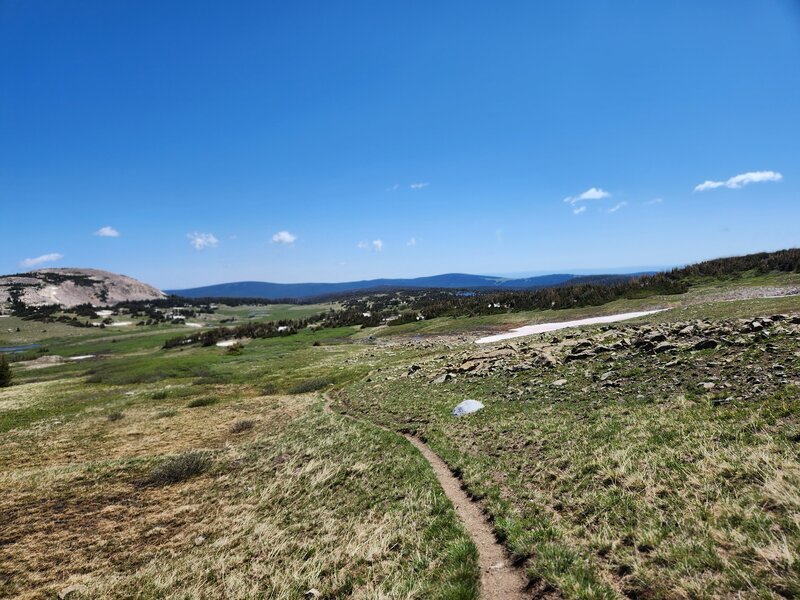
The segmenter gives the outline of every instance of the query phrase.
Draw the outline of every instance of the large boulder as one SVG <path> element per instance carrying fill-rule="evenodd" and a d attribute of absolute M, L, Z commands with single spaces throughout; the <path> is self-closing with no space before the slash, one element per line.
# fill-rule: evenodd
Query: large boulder
<path fill-rule="evenodd" d="M 459 417 L 476 412 L 484 408 L 484 405 L 479 401 L 471 399 L 466 399 L 454 407 L 452 411 L 452 416 Z"/>

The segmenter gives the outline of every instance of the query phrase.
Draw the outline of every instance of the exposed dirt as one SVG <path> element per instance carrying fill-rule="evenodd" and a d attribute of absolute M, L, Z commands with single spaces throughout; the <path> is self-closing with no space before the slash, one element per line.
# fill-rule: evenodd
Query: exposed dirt
<path fill-rule="evenodd" d="M 444 461 L 419 439 L 407 434 L 405 437 L 416 447 L 431 466 L 446 495 L 451 502 L 479 551 L 481 572 L 481 599 L 486 600 L 498 600 L 532 598 L 532 593 L 527 590 L 527 578 L 522 568 L 515 566 L 510 560 L 501 544 L 496 540 L 491 527 L 478 504 L 470 499 L 462 488 L 461 483 L 452 473 Z"/>
<path fill-rule="evenodd" d="M 404 435 L 416 447 L 431 466 L 437 479 L 446 495 L 451 502 L 478 550 L 481 573 L 481 600 L 508 600 L 550 597 L 539 590 L 529 588 L 528 579 L 522 567 L 513 564 L 503 546 L 496 540 L 491 525 L 483 513 L 479 504 L 471 499 L 462 488 L 460 480 L 452 473 L 444 461 L 422 441 L 410 435 Z M 350 415 L 339 413 L 333 410 L 330 397 L 325 393 L 325 410 L 347 418 L 356 419 Z"/>

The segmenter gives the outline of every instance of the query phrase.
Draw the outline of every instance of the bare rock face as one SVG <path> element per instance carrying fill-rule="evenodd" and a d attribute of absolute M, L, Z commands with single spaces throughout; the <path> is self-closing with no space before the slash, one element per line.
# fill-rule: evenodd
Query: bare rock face
<path fill-rule="evenodd" d="M 29 306 L 37 306 L 57 304 L 67 308 L 87 303 L 96 306 L 108 306 L 127 301 L 142 301 L 166 298 L 165 294 L 156 288 L 129 277 L 105 271 L 94 269 L 64 268 L 50 268 L 37 270 L 18 275 L 0 276 L 0 304 L 18 300 Z"/>

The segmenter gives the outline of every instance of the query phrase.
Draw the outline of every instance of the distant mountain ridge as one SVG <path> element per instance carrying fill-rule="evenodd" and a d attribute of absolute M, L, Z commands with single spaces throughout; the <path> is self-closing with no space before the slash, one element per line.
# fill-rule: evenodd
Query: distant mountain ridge
<path fill-rule="evenodd" d="M 364 291 L 378 291 L 382 289 L 418 289 L 513 290 L 536 289 L 572 283 L 609 283 L 630 278 L 642 274 L 600 275 L 583 276 L 571 274 L 554 274 L 522 278 L 508 278 L 457 273 L 452 273 L 426 277 L 399 279 L 379 279 L 334 283 L 295 283 L 287 284 L 251 281 L 225 283 L 186 289 L 165 290 L 167 293 L 190 298 L 247 298 L 270 299 L 303 299 Z"/>

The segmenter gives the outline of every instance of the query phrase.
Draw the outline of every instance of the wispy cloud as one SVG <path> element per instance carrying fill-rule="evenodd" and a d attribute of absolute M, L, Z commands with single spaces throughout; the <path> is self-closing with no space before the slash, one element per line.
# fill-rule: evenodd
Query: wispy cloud
<path fill-rule="evenodd" d="M 584 213 L 587 209 L 588 208 L 584 205 L 572 209 L 574 210 L 572 211 L 574 215 L 578 215 Z"/>
<path fill-rule="evenodd" d="M 605 191 L 600 188 L 593 187 L 578 195 L 565 197 L 563 201 L 573 206 L 579 202 L 589 200 L 598 200 L 610 197 L 611 195 L 609 192 Z"/>
<path fill-rule="evenodd" d="M 49 253 L 33 258 L 27 258 L 21 261 L 19 265 L 27 268 L 37 266 L 46 263 L 59 261 L 63 258 L 63 254 L 59 253 Z"/>
<path fill-rule="evenodd" d="M 208 248 L 216 248 L 219 244 L 219 240 L 211 233 L 194 232 L 186 235 L 192 246 L 197 250 L 202 250 Z"/>
<path fill-rule="evenodd" d="M 386 187 L 386 191 L 390 191 L 389 192 L 393 191 L 397 191 L 400 187 L 401 186 L 397 183 L 395 183 L 395 184 L 387 188 Z"/>
<path fill-rule="evenodd" d="M 273 235 L 271 239 L 273 243 L 281 244 L 285 245 L 289 245 L 293 244 L 297 240 L 297 236 L 285 230 L 281 230 Z"/>
<path fill-rule="evenodd" d="M 743 187 L 752 183 L 769 182 L 775 182 L 780 181 L 784 178 L 781 173 L 773 171 L 756 171 L 740 174 L 732 177 L 724 181 L 718 181 L 708 180 L 694 187 L 694 192 L 700 192 L 723 187 L 734 189 L 738 189 Z"/>
<path fill-rule="evenodd" d="M 612 207 L 608 209 L 607 213 L 614 213 L 618 211 L 627 205 L 627 202 L 623 201 L 618 203 Z"/>
<path fill-rule="evenodd" d="M 414 190 L 417 190 L 425 188 L 429 186 L 431 184 L 428 182 L 418 182 L 416 183 L 411 183 L 409 187 Z"/>
<path fill-rule="evenodd" d="M 407 241 L 406 245 L 410 247 L 413 247 L 417 245 L 417 241 L 415 237 L 412 237 Z"/>
<path fill-rule="evenodd" d="M 364 250 L 370 250 L 376 252 L 382 251 L 383 247 L 383 240 L 377 239 L 370 242 L 365 241 L 361 241 L 357 243 L 357 248 Z"/>
<path fill-rule="evenodd" d="M 104 226 L 94 232 L 94 235 L 101 237 L 111 237 L 115 238 L 120 236 L 119 231 L 114 228 L 110 226 Z"/>
<path fill-rule="evenodd" d="M 655 198 L 648 201 L 643 202 L 644 207 L 645 206 L 650 206 L 662 203 L 663 202 L 663 198 Z"/>

